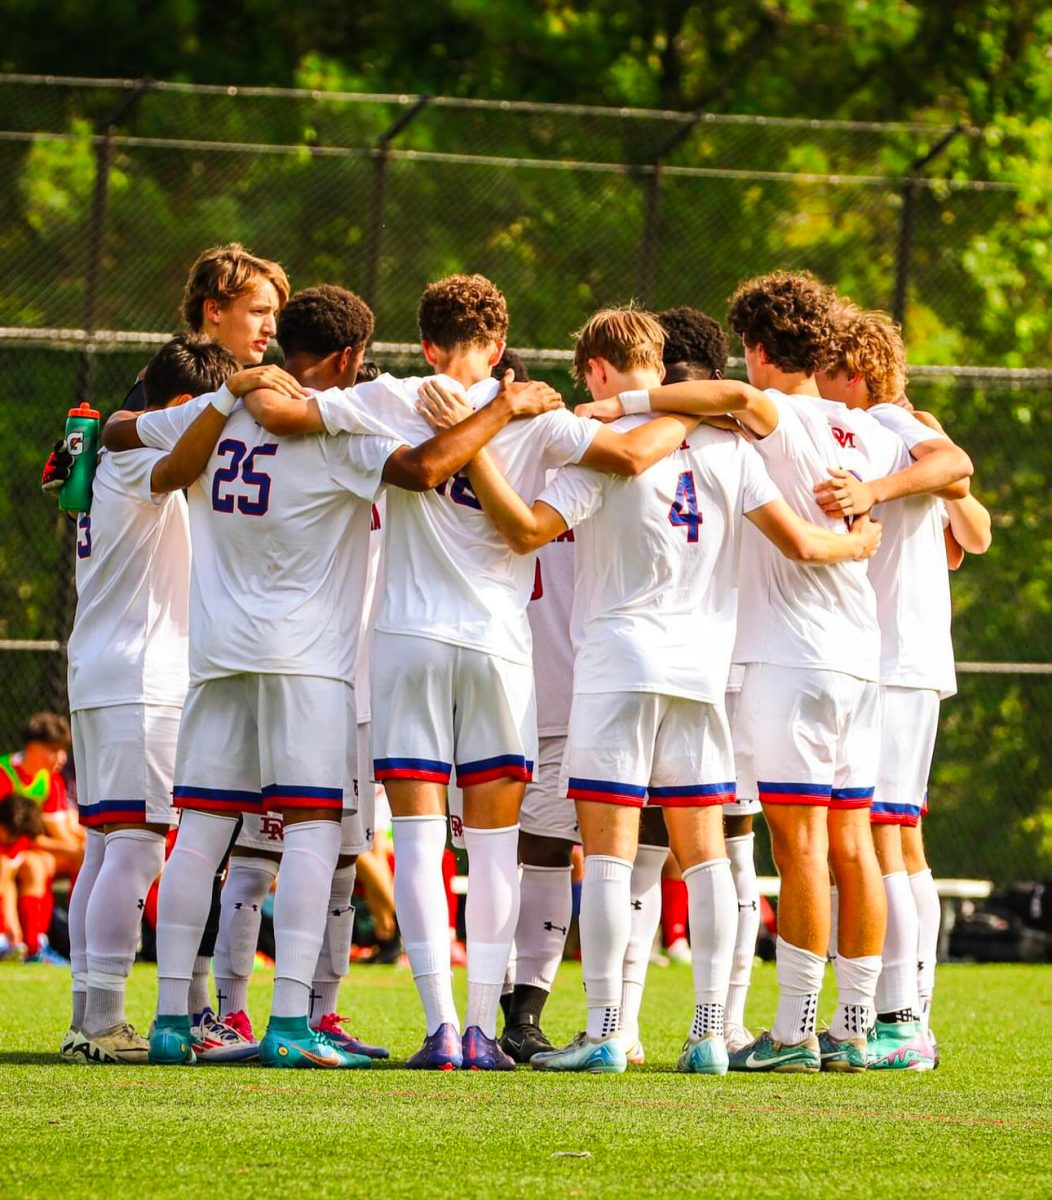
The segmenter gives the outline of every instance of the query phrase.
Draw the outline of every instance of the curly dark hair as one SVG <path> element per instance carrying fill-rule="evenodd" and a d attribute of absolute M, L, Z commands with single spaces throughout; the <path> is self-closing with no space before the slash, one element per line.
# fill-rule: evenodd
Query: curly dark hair
<path fill-rule="evenodd" d="M 67 719 L 60 714 L 48 711 L 41 711 L 28 716 L 21 730 L 21 739 L 24 746 L 32 742 L 69 746 L 71 739 L 70 727 Z"/>
<path fill-rule="evenodd" d="M 349 290 L 333 285 L 323 285 L 296 292 L 280 314 L 277 323 L 277 339 L 286 356 L 305 352 L 323 358 L 347 348 L 360 349 L 367 345 L 373 334 L 375 322 L 372 310 L 359 296 Z"/>
<path fill-rule="evenodd" d="M 483 346 L 506 338 L 509 321 L 505 296 L 490 280 L 479 274 L 453 275 L 429 284 L 422 294 L 418 308 L 418 320 L 421 339 L 447 351 L 458 347 Z"/>
<path fill-rule="evenodd" d="M 373 360 L 363 360 L 358 368 L 355 379 L 355 385 L 372 381 L 378 378 L 381 373 L 380 367 Z"/>
<path fill-rule="evenodd" d="M 762 345 L 771 363 L 781 371 L 813 374 L 826 352 L 832 333 L 832 317 L 836 296 L 834 290 L 809 272 L 776 271 L 744 282 L 737 287 L 729 302 L 728 322 L 749 349 Z"/>
<path fill-rule="evenodd" d="M 240 369 L 236 359 L 225 347 L 202 334 L 177 334 L 155 354 L 145 369 L 142 382 L 147 408 L 154 408 L 166 405 L 177 396 L 188 394 L 196 396 L 217 391 L 229 377 Z"/>
<path fill-rule="evenodd" d="M 515 382 L 528 382 L 530 378 L 526 365 L 520 355 L 511 349 L 506 348 L 491 372 L 494 379 L 503 380 L 504 375 L 509 369 L 513 371 Z"/>
<path fill-rule="evenodd" d="M 670 382 L 669 373 L 673 371 L 682 378 L 703 377 L 711 378 L 725 374 L 728 356 L 727 339 L 719 322 L 697 309 L 687 306 L 681 306 L 654 314 L 666 335 L 662 361 L 666 368 L 666 382 Z"/>

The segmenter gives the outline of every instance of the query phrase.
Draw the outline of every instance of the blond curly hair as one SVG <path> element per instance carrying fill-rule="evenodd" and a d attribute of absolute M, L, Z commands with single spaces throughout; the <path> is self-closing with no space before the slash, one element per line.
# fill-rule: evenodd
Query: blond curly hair
<path fill-rule="evenodd" d="M 877 310 L 863 310 L 846 303 L 836 309 L 833 333 L 820 369 L 829 374 L 846 373 L 851 376 L 861 376 L 865 382 L 872 404 L 895 402 L 904 394 L 907 378 L 905 351 L 900 326 L 888 313 Z"/>

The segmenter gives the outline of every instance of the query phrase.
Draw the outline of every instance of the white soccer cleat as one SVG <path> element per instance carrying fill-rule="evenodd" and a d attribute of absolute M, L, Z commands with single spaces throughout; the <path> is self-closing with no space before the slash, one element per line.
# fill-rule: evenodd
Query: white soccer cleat
<path fill-rule="evenodd" d="M 77 1049 L 80 1043 L 85 1040 L 82 1033 L 71 1026 L 63 1037 L 59 1050 L 60 1059 L 69 1062 L 83 1061 Z"/>
<path fill-rule="evenodd" d="M 629 1065 L 641 1065 L 645 1064 L 645 1051 L 641 1040 L 637 1037 L 631 1043 L 626 1052 L 626 1060 Z"/>
<path fill-rule="evenodd" d="M 627 1068 L 627 1060 L 623 1043 L 617 1035 L 593 1041 L 582 1030 L 568 1046 L 556 1051 L 534 1055 L 530 1061 L 534 1070 L 592 1073 L 623 1073 Z"/>
<path fill-rule="evenodd" d="M 755 1040 L 754 1035 L 745 1027 L 728 1025 L 725 1030 L 725 1041 L 729 1053 L 735 1053 Z"/>
<path fill-rule="evenodd" d="M 691 948 L 687 939 L 681 937 L 672 942 L 665 950 L 665 954 L 672 964 L 689 965 L 693 962 Z"/>
<path fill-rule="evenodd" d="M 193 1017 L 190 1030 L 192 1047 L 198 1061 L 206 1063 L 225 1063 L 240 1062 L 259 1057 L 259 1043 L 246 1036 L 236 1028 L 219 1020 L 209 1007 Z"/>

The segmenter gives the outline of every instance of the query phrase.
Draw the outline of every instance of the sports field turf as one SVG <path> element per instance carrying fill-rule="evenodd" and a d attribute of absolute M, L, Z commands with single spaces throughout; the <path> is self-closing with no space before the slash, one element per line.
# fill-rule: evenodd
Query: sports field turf
<path fill-rule="evenodd" d="M 354 967 L 342 994 L 357 1033 L 390 1046 L 396 1063 L 364 1072 L 286 1072 L 239 1067 L 103 1068 L 61 1064 L 54 1053 L 67 1022 L 67 973 L 50 968 L 0 967 L 0 1197 L 282 1197 L 711 1195 L 721 1197 L 1018 1197 L 1033 1200 L 1052 1195 L 1052 1075 L 1047 1054 L 1052 1028 L 1052 968 L 949 966 L 941 970 L 935 1011 L 944 1064 L 935 1072 L 850 1076 L 680 1077 L 672 1070 L 692 1004 L 687 968 L 652 969 L 643 1011 L 644 1039 L 650 1064 L 619 1077 L 550 1077 L 522 1068 L 513 1075 L 408 1073 L 398 1064 L 420 1041 L 418 1007 L 407 970 Z M 565 964 L 550 1005 L 549 1033 L 569 1038 L 582 1014 L 579 969 Z M 140 967 L 133 977 L 128 1014 L 145 1030 L 154 998 L 154 970 Z M 758 965 L 749 1014 L 755 1028 L 773 1010 L 774 967 Z M 270 977 L 257 973 L 250 999 L 258 1025 L 264 1023 Z"/>

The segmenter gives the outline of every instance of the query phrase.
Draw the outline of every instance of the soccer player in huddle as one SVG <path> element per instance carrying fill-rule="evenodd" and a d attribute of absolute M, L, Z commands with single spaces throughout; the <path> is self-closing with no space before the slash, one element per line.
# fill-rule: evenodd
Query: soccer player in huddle
<path fill-rule="evenodd" d="M 60 1052 L 65 1059 L 93 1063 L 146 1062 L 148 1044 L 125 1019 L 125 984 L 134 960 L 144 899 L 164 861 L 165 836 L 174 821 L 171 793 L 177 731 L 186 691 L 190 546 L 187 507 L 181 491 L 199 476 L 223 427 L 226 415 L 206 405 L 168 452 L 142 449 L 119 455 L 102 451 L 94 480 L 91 510 L 78 516 L 76 562 L 77 608 L 68 648 L 70 702 L 81 821 L 89 831 L 85 863 L 76 884 L 69 918 L 74 977 L 72 1021 Z M 165 345 L 148 364 L 143 381 L 148 413 L 178 408 L 199 393 L 216 391 L 226 379 L 235 391 L 247 383 L 249 373 L 237 374 L 237 360 L 217 342 L 182 334 Z"/>
<path fill-rule="evenodd" d="M 534 1068 L 558 1071 L 621 1072 L 628 1063 L 620 1033 L 623 962 L 630 933 L 630 879 L 638 838 L 639 810 L 647 800 L 661 807 L 690 895 L 696 1009 L 678 1066 L 686 1073 L 720 1074 L 728 1070 L 722 1020 L 734 939 L 736 898 L 721 833 L 722 802 L 734 792 L 733 758 L 723 702 L 737 603 L 737 561 L 743 514 L 748 516 L 789 555 L 817 563 L 870 555 L 880 540 L 876 526 L 834 533 L 800 521 L 789 511 L 752 449 L 738 436 L 684 419 L 678 448 L 629 481 L 577 467 L 561 471 L 531 506 L 510 485 L 487 453 L 479 456 L 469 470 L 477 494 L 509 545 L 521 555 L 576 526 L 575 671 L 564 776 L 577 810 L 586 857 L 581 913 L 582 957 L 588 1008 L 587 1027 L 567 1048 L 533 1057 Z M 598 403 L 586 407 L 596 413 L 623 393 L 640 413 L 661 381 L 663 332 L 652 316 L 631 309 L 600 311 L 582 329 L 575 352 L 575 370 Z M 627 432 L 660 423 L 660 419 L 632 415 L 616 427 Z"/>
<path fill-rule="evenodd" d="M 376 1058 L 388 1058 L 387 1049 L 366 1043 L 344 1031 L 337 1009 L 338 986 L 348 970 L 354 918 L 352 901 L 358 856 L 372 847 L 375 794 L 368 751 L 369 685 L 367 665 L 381 544 L 382 497 L 378 497 L 370 518 L 369 558 L 355 675 L 357 777 L 349 781 L 358 799 L 358 809 L 342 816 L 340 852 L 327 905 L 325 936 L 311 983 L 310 1024 L 350 1052 Z M 249 1044 L 253 1043 L 252 1025 L 247 1010 L 247 988 L 254 964 L 264 901 L 277 875 L 283 841 L 281 815 L 273 813 L 247 813 L 234 847 L 222 893 L 222 910 L 215 952 L 216 988 L 222 1024 L 235 1028 Z M 278 316 L 277 336 L 285 357 L 285 368 L 303 387 L 319 391 L 352 386 L 360 374 L 360 361 L 373 333 L 374 317 L 368 306 L 352 292 L 329 284 L 296 293 Z"/>
<path fill-rule="evenodd" d="M 536 758 L 536 726 L 526 606 L 533 586 L 533 563 L 517 561 L 484 515 L 465 475 L 457 473 L 437 489 L 412 497 L 400 491 L 389 492 L 386 577 L 373 654 L 373 694 L 384 702 L 374 713 L 374 770 L 385 785 L 393 813 L 398 917 L 427 1023 L 425 1042 L 408 1066 L 429 1069 L 510 1069 L 515 1065 L 496 1043 L 496 1017 L 518 914 L 517 842 L 521 797 Z M 423 353 L 445 384 L 464 396 L 475 413 L 460 429 L 502 404 L 490 372 L 503 351 L 509 318 L 503 295 L 489 280 L 478 276 L 452 276 L 428 285 L 418 311 Z M 548 469 L 577 460 L 623 474 L 637 474 L 676 442 L 673 421 L 624 435 L 582 425 L 565 412 L 549 412 L 496 434 L 492 451 L 526 493 L 537 494 Z M 463 1037 L 453 1000 L 440 868 L 445 841 L 446 788 L 454 766 L 464 795 L 464 831 L 472 881 L 468 901 L 468 1012 Z M 407 441 L 418 441 L 432 431 L 417 409 L 422 380 L 382 377 L 354 390 L 354 405 L 366 405 Z M 291 433 L 313 429 L 318 411 L 281 419 L 278 427 Z M 331 433 L 344 428 L 336 395 L 324 412 Z"/>
<path fill-rule="evenodd" d="M 875 590 L 881 635 L 880 690 L 881 720 L 880 756 L 871 816 L 874 840 L 887 894 L 888 921 L 876 998 L 878 1017 L 869 1042 L 869 1069 L 929 1069 L 935 1061 L 933 1040 L 927 1037 L 941 907 L 925 854 L 921 830 L 940 702 L 956 692 L 947 563 L 956 570 L 965 552 L 984 553 L 990 543 L 990 517 L 971 494 L 941 501 L 930 495 L 911 496 L 874 507 L 886 530 L 881 550 L 869 565 L 869 578 Z M 899 328 L 887 315 L 843 305 L 834 327 L 828 361 L 817 377 L 823 396 L 874 417 L 882 426 L 905 438 L 940 436 L 939 424 L 925 434 L 900 404 L 906 384 L 905 353 Z M 868 483 L 838 472 L 832 481 L 819 485 L 818 496 L 833 511 L 867 511 L 879 497 Z"/>
<path fill-rule="evenodd" d="M 782 882 L 778 952 L 780 999 L 773 1029 L 730 1055 L 731 1069 L 792 1071 L 863 1070 L 884 929 L 884 897 L 867 819 L 876 768 L 875 732 L 879 644 L 875 600 L 861 564 L 841 563 L 805 570 L 747 531 L 742 553 L 741 604 L 734 657 L 747 665 L 734 736 L 738 785 L 762 802 Z M 844 522 L 822 516 L 812 488 L 843 460 L 820 404 L 814 373 L 827 339 L 834 296 L 811 276 L 777 273 L 742 284 L 732 299 L 729 321 L 743 339 L 751 386 L 727 380 L 681 384 L 650 394 L 652 408 L 707 415 L 732 411 L 754 436 L 754 443 L 787 501 L 799 516 L 820 521 L 833 533 Z M 945 486 L 970 471 L 968 459 L 948 443 L 916 448 L 922 460 L 895 473 L 888 489 L 898 495 Z M 837 959 L 839 1003 L 823 1047 L 816 1035 L 817 1006 L 830 929 L 829 866 L 840 886 L 842 947 Z M 614 417 L 624 409 L 616 400 L 585 406 L 585 412 Z"/>

